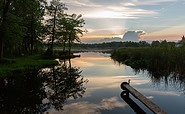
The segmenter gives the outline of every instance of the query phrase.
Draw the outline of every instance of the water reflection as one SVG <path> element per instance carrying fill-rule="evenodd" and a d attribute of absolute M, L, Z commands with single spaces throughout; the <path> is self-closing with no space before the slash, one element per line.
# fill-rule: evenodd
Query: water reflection
<path fill-rule="evenodd" d="M 132 67 L 134 73 L 135 71 L 135 74 L 139 74 L 141 73 L 141 74 L 149 76 L 153 84 L 158 86 L 160 85 L 161 87 L 161 85 L 167 88 L 167 87 L 172 86 L 177 88 L 179 89 L 180 87 L 182 91 L 185 92 L 185 73 L 177 71 L 176 71 L 173 69 L 165 69 L 167 70 L 160 68 L 160 66 L 157 67 L 153 67 L 149 69 L 137 68 L 139 67 L 135 68 Z M 115 60 L 114 60 L 115 64 L 123 64 L 119 62 Z"/>
<path fill-rule="evenodd" d="M 62 110 L 63 108 L 64 103 L 66 103 L 67 99 L 72 98 L 76 99 L 80 97 L 85 93 L 85 89 L 86 89 L 83 85 L 88 82 L 81 75 L 81 70 L 77 67 L 72 67 L 71 62 L 70 60 L 67 61 L 61 61 L 60 65 L 49 68 L 41 69 L 38 74 L 38 72 L 34 71 L 27 73 L 11 76 L 7 78 L 3 79 L 2 77 L 0 80 L 0 113 L 4 114 L 25 113 L 40 113 L 47 112 L 47 110 L 51 109 Z"/>
<path fill-rule="evenodd" d="M 112 97 L 108 98 L 105 98 L 100 101 L 101 102 L 95 103 L 85 101 L 76 103 L 72 103 L 68 105 L 64 106 L 64 110 L 62 111 L 50 110 L 49 109 L 49 113 L 54 114 L 103 114 L 102 110 L 103 111 L 107 112 L 106 111 L 110 113 L 114 108 L 122 108 L 126 107 L 126 104 L 122 103 L 124 102 L 118 101 L 120 100 L 116 97 Z M 105 114 L 107 114 L 106 112 Z"/>
<path fill-rule="evenodd" d="M 29 112 L 30 113 L 42 112 L 42 109 L 44 109 L 40 106 L 38 105 L 42 104 L 42 99 L 47 96 L 46 95 L 44 92 L 44 90 L 42 84 L 43 80 L 39 77 L 35 76 L 38 74 L 35 72 L 31 72 L 33 73 L 26 73 L 25 75 L 19 76 L 15 74 L 15 75 L 5 79 L 0 79 L 0 113 L 3 114 L 17 114 Z"/>
<path fill-rule="evenodd" d="M 146 112 L 138 105 L 129 97 L 129 95 L 128 91 L 123 91 L 120 96 L 121 96 L 122 99 L 133 109 L 135 113 L 140 114 L 146 114 Z"/>

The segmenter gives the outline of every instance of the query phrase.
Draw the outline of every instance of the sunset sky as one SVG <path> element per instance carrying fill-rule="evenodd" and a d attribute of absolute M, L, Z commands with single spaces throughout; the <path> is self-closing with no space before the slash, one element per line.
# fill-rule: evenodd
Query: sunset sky
<path fill-rule="evenodd" d="M 90 42 L 96 40 L 103 39 L 101 38 L 123 37 L 124 34 L 129 31 L 143 31 L 143 34 L 138 35 L 140 38 L 140 40 L 180 40 L 183 35 L 185 35 L 185 0 L 61 0 L 68 8 L 67 13 L 71 13 L 82 14 L 86 22 L 85 27 L 89 32 L 83 36 L 82 41 L 86 42 Z"/>

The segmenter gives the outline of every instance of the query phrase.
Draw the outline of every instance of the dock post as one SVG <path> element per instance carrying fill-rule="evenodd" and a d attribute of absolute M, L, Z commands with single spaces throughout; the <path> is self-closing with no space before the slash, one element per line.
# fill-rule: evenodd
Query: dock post
<path fill-rule="evenodd" d="M 128 84 L 130 83 L 124 82 L 121 84 L 121 88 L 123 89 L 122 96 L 129 97 L 129 91 L 123 86 L 126 84 L 130 85 Z"/>
<path fill-rule="evenodd" d="M 135 89 L 128 84 L 130 83 L 124 82 L 121 83 L 121 88 L 125 91 L 127 92 L 122 94 L 128 96 L 130 92 L 130 94 L 131 94 L 136 98 L 147 107 L 154 113 L 157 114 L 168 114 L 159 107 L 151 101 L 148 99 L 143 95 Z"/>

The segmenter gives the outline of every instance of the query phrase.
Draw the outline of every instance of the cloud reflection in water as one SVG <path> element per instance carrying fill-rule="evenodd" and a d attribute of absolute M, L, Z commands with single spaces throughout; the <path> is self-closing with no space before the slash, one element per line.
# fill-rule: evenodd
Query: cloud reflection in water
<path fill-rule="evenodd" d="M 111 110 L 115 108 L 124 108 L 124 107 L 128 105 L 124 104 L 124 102 L 120 102 L 117 97 L 112 97 L 110 98 L 102 99 L 99 104 L 92 103 L 88 102 L 83 102 L 73 103 L 66 105 L 63 107 L 65 109 L 62 111 L 57 111 L 53 109 L 49 110 L 49 114 L 101 114 L 101 110 Z"/>

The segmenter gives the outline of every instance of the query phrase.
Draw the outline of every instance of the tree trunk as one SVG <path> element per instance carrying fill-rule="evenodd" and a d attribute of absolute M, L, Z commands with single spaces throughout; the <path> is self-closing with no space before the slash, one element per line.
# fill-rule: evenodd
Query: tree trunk
<path fill-rule="evenodd" d="M 0 37 L 1 35 L 0 40 L 0 59 L 4 58 L 3 57 L 3 38 L 2 31 L 0 31 L 1 32 Z"/>
<path fill-rule="evenodd" d="M 52 36 L 52 40 L 50 49 L 53 51 L 53 45 L 55 37 L 55 30 L 56 22 L 56 18 L 57 6 L 55 9 L 53 23 Z"/>
<path fill-rule="evenodd" d="M 0 58 L 3 58 L 3 46 L 4 48 L 3 44 L 4 46 L 5 33 L 6 31 L 5 26 L 7 18 L 7 14 L 9 9 L 10 4 L 12 0 L 4 0 L 3 4 L 3 8 L 1 9 L 3 9 L 0 22 L 1 22 L 0 25 Z"/>
<path fill-rule="evenodd" d="M 66 41 L 67 37 L 66 33 L 64 37 L 63 48 L 63 52 L 65 52 L 66 46 Z"/>
<path fill-rule="evenodd" d="M 65 48 L 66 44 L 65 42 L 67 41 L 64 41 L 63 44 L 63 52 L 65 52 Z"/>
<path fill-rule="evenodd" d="M 69 43 L 68 41 L 69 44 L 68 50 L 69 48 L 68 52 L 69 50 L 69 56 L 71 53 L 71 33 L 70 32 L 69 38 Z"/>
<path fill-rule="evenodd" d="M 30 40 L 31 48 L 31 56 L 33 54 L 33 50 L 34 42 L 34 31 L 33 26 L 34 28 L 34 19 L 33 21 L 34 16 L 33 18 L 34 14 L 32 12 L 31 21 L 31 40 L 30 38 L 31 42 Z"/>

